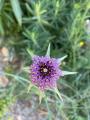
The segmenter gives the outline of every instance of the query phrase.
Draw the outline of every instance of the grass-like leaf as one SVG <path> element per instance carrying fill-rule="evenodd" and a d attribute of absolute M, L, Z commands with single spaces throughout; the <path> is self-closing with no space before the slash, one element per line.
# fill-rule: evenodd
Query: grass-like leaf
<path fill-rule="evenodd" d="M 16 18 L 20 26 L 22 25 L 22 13 L 20 5 L 19 0 L 10 0 L 13 11 Z"/>

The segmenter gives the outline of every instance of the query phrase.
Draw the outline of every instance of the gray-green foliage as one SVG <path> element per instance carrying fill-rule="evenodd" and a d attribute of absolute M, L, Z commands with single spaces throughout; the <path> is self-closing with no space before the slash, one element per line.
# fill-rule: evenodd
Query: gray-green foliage
<path fill-rule="evenodd" d="M 68 57 L 62 65 L 61 67 L 65 68 L 68 70 L 73 71 L 77 71 L 78 73 L 77 75 L 63 78 L 58 81 L 58 89 L 59 87 L 61 93 L 64 100 L 64 102 L 61 102 L 57 96 L 55 94 L 47 92 L 49 100 L 48 98 L 45 105 L 45 103 L 41 104 L 46 107 L 46 104 L 50 114 L 48 119 L 58 119 L 54 117 L 57 116 L 63 120 L 89 120 L 90 118 L 90 91 L 89 93 L 90 87 L 90 52 L 89 54 L 90 48 L 90 37 L 86 32 L 85 24 L 85 20 L 90 17 L 90 0 L 9 0 L 0 0 L 0 36 L 4 40 L 0 41 L 1 45 L 0 46 L 4 45 L 11 49 L 13 48 L 18 55 L 21 59 L 23 63 L 23 69 L 31 63 L 31 58 L 28 53 L 33 54 L 44 55 L 46 50 L 49 43 L 51 43 L 51 56 L 56 57 L 60 57 L 67 54 L 69 56 Z M 26 87 L 28 84 L 27 80 L 28 82 L 27 74 L 23 72 L 23 70 L 19 73 L 16 71 L 14 71 L 14 75 L 10 74 L 7 75 L 12 78 L 13 78 L 12 83 L 7 89 L 8 91 L 8 95 L 10 92 L 10 95 L 14 93 L 19 94 L 16 96 L 23 95 L 26 91 Z M 84 46 L 80 46 L 80 41 L 82 41 L 86 44 Z M 21 75 L 22 77 L 18 76 Z"/>

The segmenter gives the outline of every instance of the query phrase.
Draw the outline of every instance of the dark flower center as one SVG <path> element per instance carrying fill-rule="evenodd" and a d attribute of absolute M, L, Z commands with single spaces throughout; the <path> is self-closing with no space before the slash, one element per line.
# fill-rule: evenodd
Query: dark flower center
<path fill-rule="evenodd" d="M 39 71 L 42 77 L 43 77 L 47 76 L 51 74 L 52 67 L 48 65 L 47 65 L 44 63 L 40 64 L 39 68 L 40 67 Z"/>

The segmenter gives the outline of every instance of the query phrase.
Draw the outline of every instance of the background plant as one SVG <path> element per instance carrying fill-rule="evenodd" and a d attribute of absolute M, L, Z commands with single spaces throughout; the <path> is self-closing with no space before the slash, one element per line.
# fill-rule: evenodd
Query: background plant
<path fill-rule="evenodd" d="M 9 77 L 10 81 L 9 85 L 5 88 L 0 87 L 0 98 L 11 96 L 15 95 L 17 97 L 21 98 L 27 96 L 28 100 L 32 94 L 38 92 L 34 89 L 29 93 L 27 93 L 27 89 L 29 82 L 28 73 L 25 71 L 28 65 L 29 66 L 31 62 L 31 58 L 27 51 L 28 49 L 32 55 L 33 54 L 44 55 L 46 51 L 48 44 L 51 43 L 51 56 L 60 57 L 67 54 L 68 58 L 62 63 L 62 67 L 70 71 L 78 71 L 78 74 L 75 76 L 65 77 L 58 81 L 58 87 L 64 100 L 63 104 L 58 97 L 52 92 L 47 92 L 48 98 L 47 102 L 43 101 L 41 105 L 46 108 L 46 105 L 49 114 L 47 119 L 57 119 L 57 115 L 62 120 L 90 120 L 90 91 L 89 93 L 90 88 L 89 84 L 90 84 L 90 46 L 90 35 L 86 33 L 86 27 L 85 22 L 90 16 L 90 1 L 88 0 L 82 1 L 84 0 L 52 0 L 54 1 L 46 0 L 8 0 L 0 0 L 0 47 L 5 46 L 9 51 L 9 57 L 8 64 L 4 68 L 5 73 Z M 83 45 L 79 44 L 83 41 Z"/>

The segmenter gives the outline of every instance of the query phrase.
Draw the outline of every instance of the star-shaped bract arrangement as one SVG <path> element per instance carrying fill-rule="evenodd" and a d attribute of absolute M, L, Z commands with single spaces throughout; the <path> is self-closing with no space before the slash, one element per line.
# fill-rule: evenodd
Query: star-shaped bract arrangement
<path fill-rule="evenodd" d="M 40 56 L 42 57 L 38 56 L 35 56 L 32 58 L 33 62 L 31 66 L 30 67 L 30 74 L 32 83 L 38 87 L 42 90 L 44 90 L 50 88 L 56 87 L 57 80 L 62 76 L 69 74 L 74 74 L 77 72 L 72 72 L 62 71 L 60 68 L 60 64 L 62 60 L 66 58 L 66 56 L 63 57 L 58 59 L 54 58 L 51 58 L 50 55 L 50 46 L 49 44 L 48 49 L 46 55 L 47 56 Z"/>
<path fill-rule="evenodd" d="M 36 56 L 33 58 L 33 64 L 31 66 L 31 79 L 33 83 L 33 84 L 37 85 L 40 89 L 44 89 L 49 87 L 51 88 L 55 86 L 56 85 L 56 81 L 58 80 L 61 75 L 62 77 L 62 72 L 59 68 L 59 64 L 57 59 L 48 57 L 47 56 L 43 57 L 42 55 L 42 57 Z"/>

